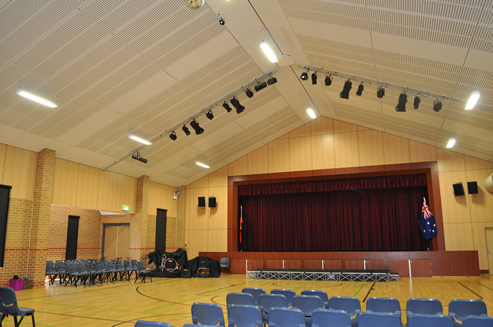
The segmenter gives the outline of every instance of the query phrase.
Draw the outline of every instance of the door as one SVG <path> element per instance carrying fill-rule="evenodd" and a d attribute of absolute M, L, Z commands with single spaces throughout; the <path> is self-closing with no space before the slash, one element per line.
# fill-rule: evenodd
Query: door
<path fill-rule="evenodd" d="M 79 221 L 80 217 L 78 216 L 69 216 L 67 233 L 66 252 L 65 258 L 66 260 L 70 260 L 77 259 L 77 251 L 78 233 Z"/>
<path fill-rule="evenodd" d="M 487 248 L 487 252 L 489 268 L 489 274 L 492 275 L 493 275 L 493 228 L 486 228 L 486 236 Z"/>
<path fill-rule="evenodd" d="M 103 242 L 103 255 L 104 259 L 127 258 L 129 257 L 129 224 L 104 224 Z"/>
<path fill-rule="evenodd" d="M 163 209 L 157 209 L 156 223 L 155 244 L 155 251 L 157 251 L 161 253 L 166 252 L 166 239 L 167 217 L 167 210 Z"/>

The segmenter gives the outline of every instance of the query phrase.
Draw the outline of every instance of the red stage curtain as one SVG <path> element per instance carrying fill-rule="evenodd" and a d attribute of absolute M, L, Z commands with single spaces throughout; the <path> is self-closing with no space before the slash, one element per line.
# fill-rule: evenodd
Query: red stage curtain
<path fill-rule="evenodd" d="M 402 251 L 425 250 L 427 245 L 418 225 L 423 197 L 427 196 L 426 175 L 408 175 L 354 179 L 238 186 L 239 204 L 243 206 L 243 251 Z"/>

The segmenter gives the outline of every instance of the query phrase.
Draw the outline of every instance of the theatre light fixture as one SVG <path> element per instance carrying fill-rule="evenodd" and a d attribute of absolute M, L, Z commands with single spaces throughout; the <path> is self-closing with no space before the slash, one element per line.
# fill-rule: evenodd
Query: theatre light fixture
<path fill-rule="evenodd" d="M 182 129 L 183 131 L 187 136 L 191 134 L 191 133 L 187 126 L 185 125 L 183 125 Z"/>
<path fill-rule="evenodd" d="M 406 110 L 405 106 L 408 100 L 407 101 L 407 97 L 406 93 L 401 93 L 399 97 L 398 103 L 395 108 L 396 112 L 406 112 Z"/>
<path fill-rule="evenodd" d="M 364 86 L 362 82 L 358 87 L 358 89 L 356 93 L 357 96 L 361 96 L 364 89 Z"/>
<path fill-rule="evenodd" d="M 385 90 L 384 88 L 380 86 L 377 91 L 377 97 L 379 98 L 383 98 L 385 94 Z"/>
<path fill-rule="evenodd" d="M 306 81 L 308 78 L 308 71 L 307 72 L 303 72 L 300 76 L 300 79 L 304 81 Z"/>
<path fill-rule="evenodd" d="M 267 85 L 273 85 L 273 84 L 277 83 L 277 78 L 276 78 L 272 76 L 267 80 Z"/>
<path fill-rule="evenodd" d="M 331 75 L 327 75 L 325 78 L 325 84 L 326 86 L 330 86 L 332 83 L 332 79 Z"/>
<path fill-rule="evenodd" d="M 223 105 L 224 108 L 228 113 L 232 111 L 232 109 L 227 102 L 224 102 Z"/>
<path fill-rule="evenodd" d="M 195 119 L 190 122 L 190 126 L 193 128 L 196 133 L 196 135 L 199 135 L 203 133 L 204 131 L 205 130 L 201 127 L 200 127 L 198 122 Z"/>
<path fill-rule="evenodd" d="M 311 76 L 312 84 L 312 85 L 316 85 L 317 83 L 317 75 L 314 71 L 314 74 L 313 72 Z"/>
<path fill-rule="evenodd" d="M 132 155 L 132 158 L 139 161 L 145 163 L 145 165 L 148 161 L 148 160 L 142 157 L 141 156 L 139 152 L 136 152 L 136 153 Z"/>
<path fill-rule="evenodd" d="M 254 87 L 255 91 L 257 92 L 265 88 L 266 86 L 267 88 L 267 83 L 265 82 L 261 82 L 263 83 L 256 84 Z"/>
<path fill-rule="evenodd" d="M 245 91 L 246 94 L 248 98 L 252 98 L 254 95 L 254 94 L 248 87 Z"/>
<path fill-rule="evenodd" d="M 38 96 L 34 94 L 19 89 L 17 92 L 17 94 L 23 97 L 31 100 L 43 105 L 47 106 L 51 108 L 56 108 L 58 105 L 52 102 Z"/>
<path fill-rule="evenodd" d="M 128 136 L 129 138 L 146 145 L 150 145 L 153 143 L 149 141 L 139 137 L 132 134 L 129 134 Z"/>
<path fill-rule="evenodd" d="M 418 109 L 420 104 L 421 100 L 419 96 L 416 96 L 414 99 L 414 109 Z"/>
<path fill-rule="evenodd" d="M 345 83 L 343 89 L 340 94 L 340 98 L 347 99 L 349 99 L 349 93 L 352 87 L 352 82 L 348 79 Z"/>
<path fill-rule="evenodd" d="M 433 109 L 435 112 L 439 112 L 442 108 L 442 102 L 438 99 L 434 101 L 433 105 Z"/>
<path fill-rule="evenodd" d="M 241 105 L 237 98 L 233 97 L 230 101 L 231 104 L 236 108 L 237 114 L 239 114 L 244 111 L 245 107 Z"/>
<path fill-rule="evenodd" d="M 169 136 L 171 140 L 175 141 L 177 139 L 177 135 L 176 135 L 175 131 L 172 131 L 172 132 Z"/>
<path fill-rule="evenodd" d="M 260 46 L 264 53 L 272 63 L 277 63 L 278 61 L 277 57 L 274 53 L 270 46 L 264 41 L 262 41 L 260 45 Z"/>
<path fill-rule="evenodd" d="M 195 161 L 196 165 L 200 166 L 204 168 L 210 168 L 210 166 L 206 164 L 199 161 Z"/>
<path fill-rule="evenodd" d="M 212 110 L 210 110 L 206 113 L 206 117 L 210 120 L 212 120 L 214 117 Z"/>
<path fill-rule="evenodd" d="M 480 97 L 480 93 L 477 91 L 473 91 L 475 92 L 472 92 L 467 103 L 465 107 L 465 110 L 470 110 L 474 108 L 478 101 Z"/>

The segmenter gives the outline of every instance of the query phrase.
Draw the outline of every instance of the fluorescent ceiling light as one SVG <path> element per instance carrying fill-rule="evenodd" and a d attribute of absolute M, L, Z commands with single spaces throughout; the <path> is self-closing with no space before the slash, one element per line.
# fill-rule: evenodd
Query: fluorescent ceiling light
<path fill-rule="evenodd" d="M 317 118 L 317 117 L 313 109 L 311 108 L 309 108 L 306 110 L 309 116 L 313 119 Z"/>
<path fill-rule="evenodd" d="M 446 146 L 446 148 L 451 148 L 455 145 L 456 141 L 454 138 L 450 138 Z"/>
<path fill-rule="evenodd" d="M 478 101 L 480 97 L 480 93 L 477 91 L 473 91 L 475 92 L 472 92 L 470 97 L 465 107 L 465 110 L 469 110 L 473 109 L 476 104 Z"/>
<path fill-rule="evenodd" d="M 136 136 L 132 134 L 129 134 L 129 138 L 144 144 L 146 145 L 150 145 L 153 143 L 151 142 L 150 142 L 142 138 Z"/>
<path fill-rule="evenodd" d="M 23 97 L 31 100 L 49 107 L 52 108 L 54 108 L 58 106 L 58 105 L 52 102 L 47 100 L 28 92 L 22 90 L 18 90 L 17 93 L 19 95 Z"/>
<path fill-rule="evenodd" d="M 194 162 L 197 164 L 195 165 L 198 165 L 204 168 L 210 168 L 210 166 L 208 166 L 208 165 L 198 161 Z"/>
<path fill-rule="evenodd" d="M 277 57 L 274 53 L 270 46 L 265 42 L 263 40 L 260 45 L 261 48 L 265 54 L 272 63 L 276 63 L 278 62 Z"/>

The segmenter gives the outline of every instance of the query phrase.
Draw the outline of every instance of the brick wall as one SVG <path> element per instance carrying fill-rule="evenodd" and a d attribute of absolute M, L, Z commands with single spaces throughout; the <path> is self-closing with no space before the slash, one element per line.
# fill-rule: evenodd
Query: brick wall
<path fill-rule="evenodd" d="M 99 259 L 101 256 L 101 216 L 99 211 L 95 210 L 89 210 L 77 208 L 52 205 L 51 210 L 49 226 L 49 237 L 50 241 L 47 254 L 47 260 L 65 260 L 67 236 L 68 220 L 69 215 L 80 216 L 77 247 L 77 259 Z"/>

